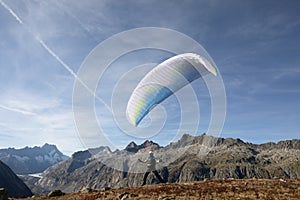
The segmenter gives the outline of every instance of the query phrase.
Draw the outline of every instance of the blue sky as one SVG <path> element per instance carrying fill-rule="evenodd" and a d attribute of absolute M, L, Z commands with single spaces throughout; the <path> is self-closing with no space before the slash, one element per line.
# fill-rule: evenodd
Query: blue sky
<path fill-rule="evenodd" d="M 258 143 L 288 139 L 299 138 L 300 101 L 300 3 L 296 1 L 220 1 L 127 1 L 95 0 L 77 1 L 65 0 L 61 1 L 15 0 L 1 0 L 0 13 L 0 34 L 1 38 L 0 67 L 0 148 L 41 145 L 46 142 L 56 144 L 66 154 L 86 148 L 76 131 L 72 107 L 72 95 L 75 78 L 69 71 L 77 73 L 84 60 L 97 45 L 114 34 L 134 28 L 145 27 L 160 27 L 176 30 L 194 39 L 204 47 L 216 63 L 224 81 L 227 98 L 227 114 L 222 137 L 240 138 L 249 142 Z M 110 94 L 114 78 L 114 67 L 121 69 L 153 62 L 158 63 L 172 55 L 165 52 L 148 50 L 129 54 L 114 63 L 108 72 L 105 89 L 98 88 L 97 92 L 106 102 L 111 101 L 105 94 Z M 179 116 L 176 110 L 178 106 L 174 97 L 164 104 L 170 108 L 172 118 L 168 118 L 164 132 L 151 139 L 164 145 L 170 142 L 168 135 L 175 129 Z M 198 134 L 206 131 L 210 115 L 209 110 L 210 102 L 202 80 L 192 86 L 202 93 L 198 94 L 201 116 L 201 123 Z M 106 135 L 112 130 L 114 143 L 121 148 L 134 138 L 125 135 L 108 120 L 101 119 L 107 128 Z M 97 115 L 102 116 L 101 104 L 96 102 Z M 57 57 L 46 50 L 39 40 L 43 42 Z M 135 139 L 139 144 L 144 139 Z M 18 18 L 11 13 L 7 8 L 11 9 Z M 134 80 L 131 85 L 137 84 Z"/>

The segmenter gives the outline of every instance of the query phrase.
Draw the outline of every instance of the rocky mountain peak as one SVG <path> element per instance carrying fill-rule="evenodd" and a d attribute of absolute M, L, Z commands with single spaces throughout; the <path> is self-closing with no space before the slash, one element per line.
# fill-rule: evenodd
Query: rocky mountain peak
<path fill-rule="evenodd" d="M 238 138 L 237 139 L 231 138 L 218 138 L 217 142 L 216 143 L 217 146 L 221 146 L 224 145 L 229 147 L 234 146 L 238 146 L 247 144 L 245 142 Z"/>
<path fill-rule="evenodd" d="M 72 159 L 81 160 L 82 160 L 82 161 L 87 159 L 91 157 L 92 155 L 89 150 L 84 150 L 86 151 L 80 151 L 76 152 L 72 155 Z"/>
<path fill-rule="evenodd" d="M 135 142 L 134 143 L 133 141 L 129 143 L 125 149 L 128 148 L 134 148 L 138 146 Z"/>
<path fill-rule="evenodd" d="M 101 154 L 108 154 L 112 153 L 111 149 L 107 146 L 99 146 L 101 147 L 93 148 L 88 149 L 88 150 L 92 155 Z"/>
<path fill-rule="evenodd" d="M 127 145 L 125 149 L 126 151 L 136 153 L 139 149 L 137 144 L 136 143 L 132 141 L 133 142 L 131 142 Z"/>
<path fill-rule="evenodd" d="M 162 147 L 158 144 L 152 141 L 148 140 L 145 141 L 145 142 L 140 145 L 138 145 L 138 150 L 144 150 L 146 151 L 151 150 L 155 150 L 160 148 Z"/>
<path fill-rule="evenodd" d="M 152 150 L 156 149 L 161 148 L 158 144 L 150 140 L 146 140 L 145 142 L 139 145 L 138 145 L 134 142 L 133 141 L 128 144 L 124 150 L 125 150 L 132 153 L 136 153 L 140 150 L 144 149 L 145 150 L 151 149 Z"/>
<path fill-rule="evenodd" d="M 54 150 L 58 150 L 56 146 L 51 144 L 46 143 L 40 148 L 47 151 L 51 150 L 49 151 Z"/>
<path fill-rule="evenodd" d="M 181 145 L 185 145 L 189 144 L 194 141 L 195 137 L 189 134 L 183 134 L 180 140 L 178 141 Z M 201 137 L 203 136 L 198 136 Z"/>
<path fill-rule="evenodd" d="M 214 138 L 211 136 L 207 136 L 205 133 L 199 136 L 193 136 L 189 134 L 186 133 L 182 135 L 182 136 L 178 141 L 170 143 L 167 147 L 172 148 L 179 148 L 184 147 L 189 145 L 198 144 L 203 144 L 204 142 L 205 141 L 209 139 L 210 138 Z"/>
<path fill-rule="evenodd" d="M 150 140 L 146 140 L 145 142 L 140 145 L 139 144 L 140 148 L 144 148 L 152 146 L 160 146 L 158 144 Z"/>

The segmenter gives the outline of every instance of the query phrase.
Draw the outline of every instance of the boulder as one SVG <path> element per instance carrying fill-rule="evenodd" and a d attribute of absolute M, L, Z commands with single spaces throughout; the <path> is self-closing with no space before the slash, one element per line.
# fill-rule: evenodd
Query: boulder
<path fill-rule="evenodd" d="M 4 188 L 0 188 L 0 200 L 8 200 L 8 191 Z"/>
<path fill-rule="evenodd" d="M 94 190 L 88 187 L 85 187 L 79 191 L 82 193 L 90 193 L 94 191 Z"/>
<path fill-rule="evenodd" d="M 52 191 L 46 196 L 51 197 L 53 197 L 62 196 L 66 194 L 60 190 L 55 190 L 53 191 Z"/>
<path fill-rule="evenodd" d="M 125 192 L 121 194 L 120 193 L 119 198 L 120 200 L 124 200 L 129 198 L 133 198 L 139 196 L 137 194 L 127 193 L 129 192 Z"/>

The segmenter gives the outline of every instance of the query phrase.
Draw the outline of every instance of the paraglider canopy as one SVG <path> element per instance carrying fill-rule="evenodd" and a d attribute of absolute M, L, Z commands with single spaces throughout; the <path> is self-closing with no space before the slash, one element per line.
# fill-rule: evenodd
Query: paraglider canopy
<path fill-rule="evenodd" d="M 128 102 L 126 112 L 126 116 L 128 120 L 132 125 L 137 126 L 140 122 L 148 113 L 152 108 L 166 99 L 171 95 L 186 85 L 203 76 L 210 73 L 217 76 L 217 71 L 215 67 L 206 59 L 198 54 L 192 53 L 184 53 L 170 58 L 159 64 L 153 69 L 148 73 L 145 76 L 138 84 L 134 90 Z"/>

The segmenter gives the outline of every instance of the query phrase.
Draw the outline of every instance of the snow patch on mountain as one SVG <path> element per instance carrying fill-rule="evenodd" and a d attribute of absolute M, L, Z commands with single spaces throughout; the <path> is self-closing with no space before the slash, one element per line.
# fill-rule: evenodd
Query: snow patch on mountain
<path fill-rule="evenodd" d="M 29 160 L 30 158 L 28 156 L 24 156 L 12 155 L 14 157 L 19 161 L 21 162 L 25 162 Z"/>

